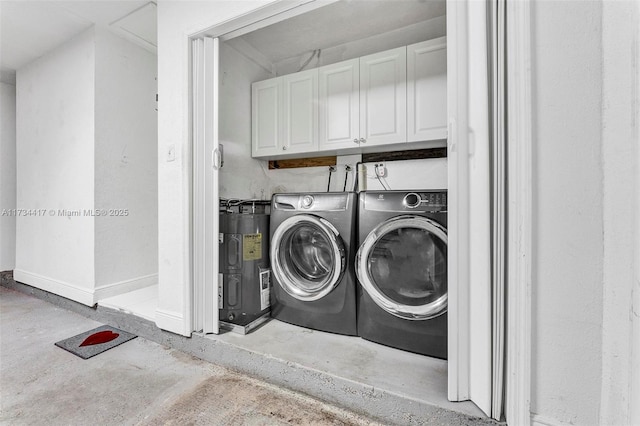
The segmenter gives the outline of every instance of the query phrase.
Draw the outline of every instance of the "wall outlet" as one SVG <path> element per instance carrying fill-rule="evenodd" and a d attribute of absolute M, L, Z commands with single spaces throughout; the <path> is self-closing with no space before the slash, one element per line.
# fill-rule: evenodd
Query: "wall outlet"
<path fill-rule="evenodd" d="M 375 166 L 375 170 L 376 176 L 381 177 L 386 177 L 387 173 L 387 169 L 386 168 L 385 163 L 376 163 Z"/>

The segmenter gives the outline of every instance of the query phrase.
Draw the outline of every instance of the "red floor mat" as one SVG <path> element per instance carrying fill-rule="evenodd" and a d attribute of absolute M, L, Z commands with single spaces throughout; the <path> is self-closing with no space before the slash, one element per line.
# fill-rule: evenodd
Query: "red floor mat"
<path fill-rule="evenodd" d="M 137 337 L 136 335 L 105 325 L 61 341 L 55 343 L 55 345 L 72 353 L 84 359 L 90 358 L 103 352 Z"/>

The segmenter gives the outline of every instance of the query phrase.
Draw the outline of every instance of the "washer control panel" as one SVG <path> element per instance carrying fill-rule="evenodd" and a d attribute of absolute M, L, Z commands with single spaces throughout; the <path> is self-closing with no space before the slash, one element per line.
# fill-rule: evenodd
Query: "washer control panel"
<path fill-rule="evenodd" d="M 318 211 L 344 211 L 350 208 L 355 204 L 356 194 L 347 192 L 333 193 L 288 193 L 274 194 L 272 198 L 272 213 L 276 210 L 303 211 L 307 212 Z"/>

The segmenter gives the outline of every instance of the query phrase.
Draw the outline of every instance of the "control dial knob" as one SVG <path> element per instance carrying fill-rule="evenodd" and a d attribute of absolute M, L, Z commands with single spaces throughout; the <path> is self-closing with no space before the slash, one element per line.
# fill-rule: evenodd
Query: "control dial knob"
<path fill-rule="evenodd" d="M 308 208 L 311 207 L 314 201 L 314 200 L 313 196 L 309 195 L 305 195 L 302 199 L 302 205 L 304 208 Z"/>
<path fill-rule="evenodd" d="M 403 199 L 403 203 L 406 207 L 413 208 L 419 207 L 422 201 L 422 200 L 419 194 L 415 193 L 407 193 Z"/>

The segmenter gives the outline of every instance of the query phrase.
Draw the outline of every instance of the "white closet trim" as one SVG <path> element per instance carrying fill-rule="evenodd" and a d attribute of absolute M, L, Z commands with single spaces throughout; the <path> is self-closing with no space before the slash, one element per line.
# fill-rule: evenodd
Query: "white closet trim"
<path fill-rule="evenodd" d="M 448 224 L 448 277 L 449 283 L 448 330 L 448 400 L 453 401 L 469 400 L 469 341 L 468 292 L 463 288 L 461 283 L 467 283 L 469 274 L 468 268 L 469 258 L 467 247 L 468 243 L 468 197 L 461 195 L 458 187 L 469 180 L 468 171 L 462 164 L 458 168 L 458 163 L 468 154 L 458 135 L 466 134 L 467 123 L 462 121 L 466 110 L 464 99 L 459 103 L 459 93 L 466 93 L 467 87 L 466 69 L 468 68 L 466 51 L 457 46 L 467 41 L 466 2 L 447 1 L 447 38 L 448 43 L 447 70 L 448 144 L 448 209 L 449 213 Z"/>
<path fill-rule="evenodd" d="M 471 400 L 490 417 L 492 410 L 492 305 L 492 246 L 491 187 L 492 183 L 491 156 L 490 90 L 491 86 L 488 15 L 490 0 L 480 1 L 447 1 L 447 47 L 448 156 L 447 160 L 449 185 L 448 208 L 448 273 L 449 287 L 448 396 L 451 401 Z"/>
<path fill-rule="evenodd" d="M 192 196 L 192 235 L 193 283 L 192 318 L 194 330 L 206 333 L 219 333 L 218 317 L 218 293 L 219 279 L 218 274 L 219 264 L 210 260 L 218 259 L 219 253 L 218 234 L 219 236 L 218 171 L 220 166 L 218 132 L 218 95 L 219 39 L 206 37 L 192 40 L 192 84 L 193 94 L 192 117 L 193 121 L 192 136 L 193 191 Z"/>
<path fill-rule="evenodd" d="M 505 413 L 508 424 L 525 426 L 531 424 L 530 404 L 531 398 L 531 298 L 532 270 L 531 264 L 532 246 L 532 125 L 531 121 L 532 107 L 531 82 L 531 9 L 530 0 L 507 2 L 507 58 L 508 82 L 507 93 L 508 115 L 508 168 L 507 172 L 508 192 L 508 245 L 509 249 L 507 275 L 508 290 L 507 295 L 507 367 Z"/>
<path fill-rule="evenodd" d="M 506 237 L 507 229 L 506 193 L 507 189 L 506 172 L 507 139 L 506 90 L 505 34 L 506 30 L 505 9 L 505 0 L 490 0 L 489 5 L 488 18 L 491 35 L 490 40 L 491 93 L 491 130 L 492 164 L 492 291 L 492 400 L 491 417 L 500 421 L 503 413 L 505 350 L 505 321 L 506 309 L 505 298 L 507 251 Z"/>

